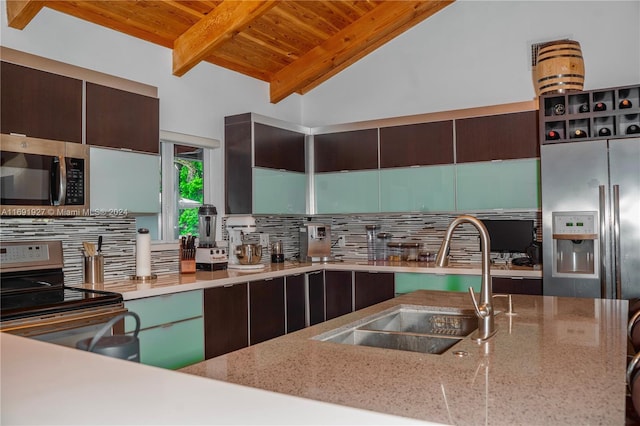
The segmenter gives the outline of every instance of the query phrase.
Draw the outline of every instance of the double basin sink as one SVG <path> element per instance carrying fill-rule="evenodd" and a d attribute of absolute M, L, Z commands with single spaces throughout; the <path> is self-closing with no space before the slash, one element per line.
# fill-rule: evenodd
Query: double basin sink
<path fill-rule="evenodd" d="M 314 337 L 313 339 L 337 343 L 409 351 L 433 354 L 442 354 L 472 332 L 477 329 L 478 321 L 473 310 L 424 306 L 401 305 L 363 319 L 355 323 Z"/>

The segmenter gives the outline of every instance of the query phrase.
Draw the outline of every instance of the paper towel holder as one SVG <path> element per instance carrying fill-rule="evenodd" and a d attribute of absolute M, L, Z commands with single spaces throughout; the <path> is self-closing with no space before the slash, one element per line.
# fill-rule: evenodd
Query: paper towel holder
<path fill-rule="evenodd" d="M 136 241 L 136 273 L 130 276 L 130 279 L 139 283 L 144 283 L 153 281 L 158 278 L 156 274 L 151 273 L 150 250 L 150 239 L 149 230 L 145 228 L 141 228 L 137 230 Z M 142 271 L 146 272 L 150 273 L 144 275 L 140 273 Z"/>

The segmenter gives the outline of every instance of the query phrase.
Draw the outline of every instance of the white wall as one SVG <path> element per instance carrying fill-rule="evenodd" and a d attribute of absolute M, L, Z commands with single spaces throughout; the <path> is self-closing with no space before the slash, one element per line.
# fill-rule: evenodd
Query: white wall
<path fill-rule="evenodd" d="M 530 44 L 569 37 L 580 42 L 585 64 L 585 90 L 640 83 L 640 1 L 476 1 L 458 0 L 435 15 L 396 38 L 307 94 L 303 98 L 304 124 L 310 127 L 333 124 L 531 100 L 535 98 L 530 66 Z"/>

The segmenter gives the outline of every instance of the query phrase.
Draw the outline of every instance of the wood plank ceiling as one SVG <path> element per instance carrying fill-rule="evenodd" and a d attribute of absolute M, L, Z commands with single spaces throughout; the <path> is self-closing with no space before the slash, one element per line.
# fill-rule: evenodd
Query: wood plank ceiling
<path fill-rule="evenodd" d="M 433 0 L 425 1 L 393 0 L 389 1 L 361 0 L 346 1 L 338 0 L 319 1 L 267 0 L 258 1 L 236 0 L 199 1 L 195 0 L 139 0 L 135 1 L 119 0 L 6 0 L 9 26 L 19 29 L 25 28 L 44 6 L 49 8 L 168 48 L 173 49 L 173 75 L 182 76 L 202 60 L 268 82 L 270 86 L 270 101 L 276 103 L 293 93 L 304 94 L 400 34 L 431 16 L 456 0 Z"/>

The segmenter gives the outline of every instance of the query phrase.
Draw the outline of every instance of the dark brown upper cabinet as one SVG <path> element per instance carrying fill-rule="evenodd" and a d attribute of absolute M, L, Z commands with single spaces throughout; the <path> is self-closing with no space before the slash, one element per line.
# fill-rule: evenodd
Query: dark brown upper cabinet
<path fill-rule="evenodd" d="M 97 146 L 129 149 L 142 152 L 159 153 L 159 99 L 87 82 L 86 87 L 86 143 Z"/>
<path fill-rule="evenodd" d="M 314 144 L 315 172 L 333 172 L 349 170 L 365 170 L 378 168 L 378 129 L 367 129 L 362 130 L 314 135 Z"/>
<path fill-rule="evenodd" d="M 0 62 L 1 104 L 0 128 L 3 134 L 16 133 L 38 138 L 82 143 L 82 108 L 83 82 L 80 80 L 6 62 Z"/>
<path fill-rule="evenodd" d="M 227 214 L 252 214 L 252 166 L 251 159 L 252 155 L 251 148 L 251 113 L 225 117 L 225 142 L 224 146 L 225 152 L 225 210 Z"/>
<path fill-rule="evenodd" d="M 385 168 L 445 164 L 452 164 L 454 160 L 453 135 L 453 120 L 380 128 L 380 167 Z"/>
<path fill-rule="evenodd" d="M 281 170 L 285 170 L 304 173 L 306 169 L 305 166 L 305 135 L 300 133 L 267 125 L 260 123 L 254 123 L 254 156 L 255 166 Z"/>
<path fill-rule="evenodd" d="M 538 111 L 521 112 L 461 119 L 455 121 L 456 142 L 456 163 L 539 157 L 538 116 Z"/>

